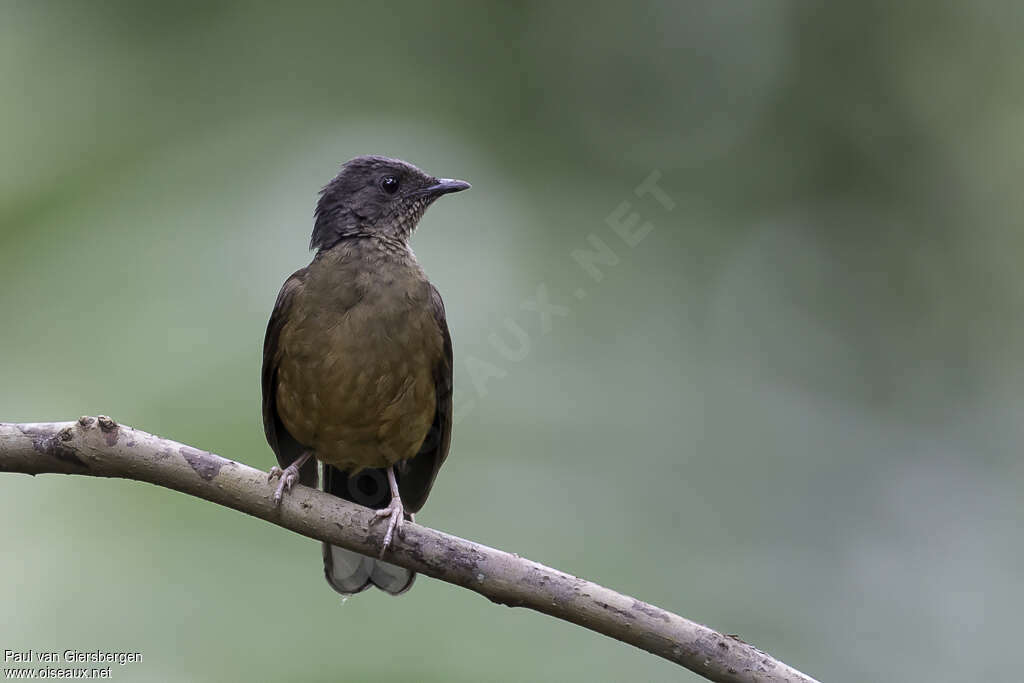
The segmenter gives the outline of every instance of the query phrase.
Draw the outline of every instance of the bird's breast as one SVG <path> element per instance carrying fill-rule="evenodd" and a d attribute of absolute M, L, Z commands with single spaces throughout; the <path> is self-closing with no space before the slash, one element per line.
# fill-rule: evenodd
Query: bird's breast
<path fill-rule="evenodd" d="M 338 274 L 307 287 L 281 333 L 276 408 L 286 428 L 300 443 L 312 447 L 320 460 L 350 471 L 368 467 L 381 467 L 414 456 L 433 421 L 436 404 L 433 369 L 443 353 L 443 341 L 430 306 L 429 283 L 416 273 L 396 269 L 383 273 L 358 268 Z"/>

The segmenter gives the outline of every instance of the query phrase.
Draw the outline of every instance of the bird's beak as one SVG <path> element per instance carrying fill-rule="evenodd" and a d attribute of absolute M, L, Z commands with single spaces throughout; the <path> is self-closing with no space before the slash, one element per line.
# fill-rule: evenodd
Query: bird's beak
<path fill-rule="evenodd" d="M 451 179 L 439 179 L 437 183 L 422 189 L 417 193 L 432 197 L 437 197 L 445 194 L 457 192 L 468 189 L 472 186 L 467 182 L 461 180 Z"/>

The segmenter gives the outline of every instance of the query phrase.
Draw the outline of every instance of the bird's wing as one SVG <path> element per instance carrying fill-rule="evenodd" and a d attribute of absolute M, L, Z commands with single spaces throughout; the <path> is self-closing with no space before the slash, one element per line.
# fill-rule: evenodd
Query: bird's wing
<path fill-rule="evenodd" d="M 279 294 L 269 321 L 265 338 L 261 381 L 262 385 L 262 414 L 267 441 L 276 455 L 279 465 L 283 468 L 288 466 L 306 450 L 286 429 L 279 416 L 276 403 L 277 377 L 281 349 L 279 344 L 281 331 L 290 314 L 296 295 L 302 289 L 307 270 L 302 268 L 286 280 Z M 316 460 L 312 458 L 300 469 L 300 481 L 305 485 L 315 487 L 317 483 L 317 473 Z"/>
<path fill-rule="evenodd" d="M 443 339 L 443 352 L 433 369 L 433 377 L 435 385 L 436 408 L 433 423 L 417 455 L 407 461 L 399 468 L 399 488 L 403 504 L 408 511 L 416 512 L 424 505 L 438 471 L 448 454 L 451 436 L 453 403 L 452 398 L 453 354 L 452 343 L 446 320 L 444 304 L 437 289 L 431 285 L 431 304 L 433 315 Z"/>

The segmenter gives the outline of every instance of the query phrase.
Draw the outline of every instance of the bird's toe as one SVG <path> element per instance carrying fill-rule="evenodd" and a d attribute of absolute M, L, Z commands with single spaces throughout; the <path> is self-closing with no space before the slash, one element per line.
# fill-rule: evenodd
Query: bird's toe
<path fill-rule="evenodd" d="M 382 557 L 391 543 L 396 532 L 400 533 L 404 520 L 404 509 L 400 501 L 396 497 L 388 507 L 375 511 L 375 519 L 388 518 L 385 535 L 383 540 L 380 557 Z"/>
<path fill-rule="evenodd" d="M 282 470 L 276 467 L 272 468 L 269 479 L 276 477 L 281 478 L 272 497 L 275 505 L 280 505 L 286 492 L 290 492 L 295 483 L 298 479 L 299 475 L 298 469 L 291 466 Z M 276 474 L 273 470 L 277 470 Z"/>

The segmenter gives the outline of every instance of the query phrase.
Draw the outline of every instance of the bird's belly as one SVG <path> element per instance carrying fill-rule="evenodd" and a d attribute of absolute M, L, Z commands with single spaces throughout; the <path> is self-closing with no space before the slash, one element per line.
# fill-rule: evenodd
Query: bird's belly
<path fill-rule="evenodd" d="M 278 371 L 277 408 L 284 426 L 300 443 L 312 447 L 318 460 L 351 472 L 368 467 L 384 467 L 414 456 L 425 438 L 434 417 L 436 401 L 432 370 L 435 360 L 429 331 L 419 329 L 424 322 L 419 315 L 402 315 L 390 320 L 358 310 L 335 316 L 323 315 L 282 330 L 282 356 Z"/>

